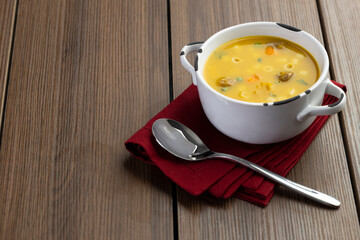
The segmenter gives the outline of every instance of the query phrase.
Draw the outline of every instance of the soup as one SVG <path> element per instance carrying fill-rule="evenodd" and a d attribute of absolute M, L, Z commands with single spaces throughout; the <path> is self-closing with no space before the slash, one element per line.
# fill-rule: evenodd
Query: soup
<path fill-rule="evenodd" d="M 306 50 L 298 45 L 285 39 L 267 36 L 251 36 L 232 40 L 220 46 L 212 52 L 206 61 L 203 72 L 204 77 L 208 84 L 223 95 L 242 101 L 263 103 L 281 101 L 295 96 L 303 92 L 312 86 L 316 82 L 319 77 L 319 68 L 317 63 L 313 56 Z"/>

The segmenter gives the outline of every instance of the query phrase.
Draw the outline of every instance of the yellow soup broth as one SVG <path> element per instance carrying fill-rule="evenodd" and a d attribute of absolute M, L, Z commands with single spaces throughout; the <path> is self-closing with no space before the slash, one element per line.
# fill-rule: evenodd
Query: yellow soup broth
<path fill-rule="evenodd" d="M 264 103 L 284 100 L 295 96 L 303 92 L 312 86 L 317 80 L 319 76 L 319 68 L 317 63 L 313 56 L 306 50 L 300 46 L 287 40 L 279 38 L 267 36 L 252 36 L 232 40 L 220 46 L 214 51 L 211 54 L 206 61 L 203 73 L 205 79 L 211 87 L 228 97 L 243 101 Z"/>

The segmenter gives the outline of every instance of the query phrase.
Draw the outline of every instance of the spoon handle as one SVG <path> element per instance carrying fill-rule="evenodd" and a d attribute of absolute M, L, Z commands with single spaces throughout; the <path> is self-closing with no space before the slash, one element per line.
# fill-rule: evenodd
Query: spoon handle
<path fill-rule="evenodd" d="M 219 153 L 215 153 L 210 157 L 224 158 L 232 161 L 249 168 L 254 171 L 266 177 L 271 180 L 284 186 L 304 196 L 329 207 L 336 208 L 340 207 L 340 202 L 336 199 L 328 195 L 312 189 L 299 184 L 289 180 L 258 165 L 246 160 L 229 154 Z"/>

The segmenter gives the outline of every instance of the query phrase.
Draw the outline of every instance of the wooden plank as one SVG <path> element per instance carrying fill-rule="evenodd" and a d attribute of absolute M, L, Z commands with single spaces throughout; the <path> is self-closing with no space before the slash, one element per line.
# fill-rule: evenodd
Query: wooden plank
<path fill-rule="evenodd" d="M 269 205 L 264 209 L 238 199 L 218 200 L 191 196 L 181 189 L 178 194 L 178 207 L 179 239 L 358 239 L 360 234 L 349 174 L 337 116 L 332 116 L 295 168 L 289 173 L 288 178 L 313 188 L 320 190 L 336 197 L 342 202 L 342 206 L 337 210 L 326 209 L 307 201 L 295 194 L 279 188 Z M 175 95 L 179 95 L 191 82 L 191 77 L 182 67 L 178 58 L 179 52 L 183 45 L 193 41 L 203 41 L 219 30 L 232 25 L 253 21 L 272 21 L 286 23 L 303 29 L 312 34 L 322 42 L 322 36 L 316 1 L 230 1 L 225 4 L 221 1 L 189 1 L 171 1 L 171 21 L 174 86 Z M 302 14 L 297 14 L 299 8 Z"/>
<path fill-rule="evenodd" d="M 6 85 L 7 83 L 10 56 L 11 46 L 13 35 L 16 7 L 16 1 L 10 0 L 5 0 L 1 2 L 0 15 L 0 128 L 2 123 L 3 110 L 4 106 Z"/>
<path fill-rule="evenodd" d="M 360 2 L 347 0 L 339 1 L 326 1 L 322 0 L 318 2 L 324 19 L 323 23 L 326 35 L 327 45 L 331 60 L 331 64 L 334 79 L 339 82 L 344 83 L 348 86 L 347 105 L 341 115 L 342 122 L 344 126 L 345 143 L 347 144 L 349 163 L 353 173 L 353 183 L 355 192 L 358 202 L 358 210 L 360 211 L 359 201 L 360 197 L 360 110 L 359 106 L 360 98 L 359 93 L 360 89 L 358 81 L 359 81 L 360 70 L 359 66 L 360 62 L 359 58 L 360 54 L 359 42 L 360 36 L 360 27 L 358 23 L 360 19 L 358 12 L 360 9 Z"/>
<path fill-rule="evenodd" d="M 21 1 L 19 7 L 9 88 L 0 156 L 0 239 L 171 239 L 173 235 L 171 183 L 157 170 L 130 157 L 123 145 L 124 141 L 169 102 L 167 35 L 167 9 L 165 0 L 157 1 L 134 0 L 130 1 L 40 1 Z"/>

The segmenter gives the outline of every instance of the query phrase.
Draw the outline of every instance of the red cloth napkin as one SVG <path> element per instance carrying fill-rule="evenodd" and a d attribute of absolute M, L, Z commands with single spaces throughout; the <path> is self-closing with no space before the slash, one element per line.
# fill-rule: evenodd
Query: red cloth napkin
<path fill-rule="evenodd" d="M 156 165 L 162 172 L 190 194 L 199 195 L 207 191 L 218 198 L 227 198 L 234 196 L 265 207 L 273 197 L 275 184 L 248 169 L 228 161 L 213 159 L 200 162 L 188 162 L 172 155 L 158 145 L 153 136 L 151 130 L 153 122 L 160 118 L 168 118 L 176 120 L 184 124 L 197 133 L 207 146 L 214 151 L 232 154 L 247 159 L 283 176 L 287 174 L 299 160 L 325 123 L 329 116 L 323 116 L 317 117 L 310 127 L 299 135 L 289 140 L 274 144 L 258 145 L 244 143 L 232 139 L 222 134 L 210 124 L 202 109 L 196 86 L 192 85 L 154 117 L 148 123 L 125 142 L 126 147 L 135 157 L 148 163 Z M 323 104 L 329 104 L 336 101 L 335 97 L 325 95 Z M 345 85 L 334 82 L 333 83 L 345 90 Z"/>

